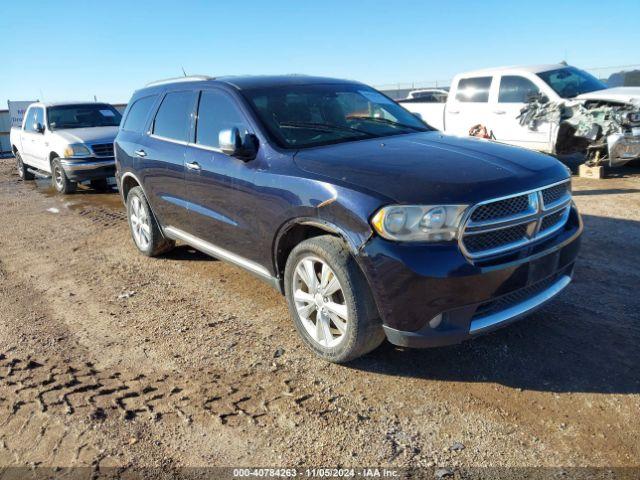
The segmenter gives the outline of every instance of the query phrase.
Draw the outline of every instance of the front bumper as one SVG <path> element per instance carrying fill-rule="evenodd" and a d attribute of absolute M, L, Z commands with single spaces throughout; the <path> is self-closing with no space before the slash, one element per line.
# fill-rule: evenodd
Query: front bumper
<path fill-rule="evenodd" d="M 550 237 L 497 260 L 472 263 L 463 255 L 456 244 L 427 245 L 404 245 L 386 241 L 378 237 L 373 238 L 362 248 L 359 261 L 370 285 L 389 341 L 397 345 L 412 347 L 430 347 L 454 344 L 509 324 L 531 313 L 561 292 L 569 283 L 573 273 L 573 267 L 579 248 L 582 223 L 577 210 L 573 207 L 564 228 Z"/>
<path fill-rule="evenodd" d="M 608 154 L 610 166 L 620 166 L 632 160 L 640 157 L 640 137 L 621 133 L 617 133 L 608 136 L 607 138 Z"/>
<path fill-rule="evenodd" d="M 115 159 L 112 157 L 105 158 L 75 159 L 64 158 L 60 159 L 60 163 L 67 177 L 73 181 L 80 181 L 89 180 L 112 177 L 115 175 Z"/>

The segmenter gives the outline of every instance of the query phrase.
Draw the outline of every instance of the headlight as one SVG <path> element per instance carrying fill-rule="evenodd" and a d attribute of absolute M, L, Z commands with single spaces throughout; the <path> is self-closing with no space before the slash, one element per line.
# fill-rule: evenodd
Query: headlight
<path fill-rule="evenodd" d="M 73 157 L 79 157 L 90 156 L 91 152 L 87 146 L 83 144 L 70 144 L 64 151 L 64 155 L 66 158 Z"/>
<path fill-rule="evenodd" d="M 380 209 L 373 217 L 371 222 L 376 232 L 386 239 L 400 241 L 428 242 L 449 241 L 455 239 L 463 215 L 467 207 L 466 205 L 444 205 L 440 206 L 434 205 L 392 205 Z"/>
<path fill-rule="evenodd" d="M 637 123 L 640 122 L 640 112 L 630 112 L 632 113 L 628 113 L 627 117 L 629 122 L 633 123 Z"/>

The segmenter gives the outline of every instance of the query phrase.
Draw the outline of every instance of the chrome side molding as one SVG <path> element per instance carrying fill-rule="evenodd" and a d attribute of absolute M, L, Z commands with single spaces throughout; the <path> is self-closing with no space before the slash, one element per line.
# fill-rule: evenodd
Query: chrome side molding
<path fill-rule="evenodd" d="M 571 276 L 565 275 L 561 277 L 547 289 L 528 299 L 518 304 L 512 306 L 504 310 L 471 321 L 469 334 L 477 334 L 496 327 L 503 323 L 513 321 L 531 313 L 549 301 L 567 287 L 571 281 Z"/>
<path fill-rule="evenodd" d="M 259 264 L 208 242 L 184 231 L 174 227 L 168 226 L 163 229 L 166 236 L 175 240 L 181 240 L 194 248 L 212 256 L 239 266 L 271 282 L 275 280 L 266 268 Z"/>

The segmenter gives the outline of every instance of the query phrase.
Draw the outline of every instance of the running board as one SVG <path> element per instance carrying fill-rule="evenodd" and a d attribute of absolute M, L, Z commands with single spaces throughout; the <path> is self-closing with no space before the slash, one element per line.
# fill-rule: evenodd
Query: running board
<path fill-rule="evenodd" d="M 236 265 L 246 270 L 271 284 L 280 290 L 279 282 L 277 278 L 273 277 L 265 267 L 251 260 L 245 258 L 234 253 L 212 244 L 202 239 L 172 226 L 168 226 L 163 229 L 165 236 L 174 240 L 180 240 L 194 248 L 214 257 Z"/>
<path fill-rule="evenodd" d="M 27 168 L 27 171 L 32 174 L 38 177 L 38 178 L 47 179 L 51 178 L 51 175 L 40 170 L 31 168 Z"/>

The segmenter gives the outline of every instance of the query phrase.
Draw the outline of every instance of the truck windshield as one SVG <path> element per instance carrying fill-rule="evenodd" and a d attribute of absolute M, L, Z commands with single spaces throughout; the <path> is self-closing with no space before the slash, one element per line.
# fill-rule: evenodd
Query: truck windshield
<path fill-rule="evenodd" d="M 585 71 L 580 70 L 574 67 L 566 67 L 558 69 L 539 73 L 537 74 L 544 81 L 562 98 L 571 98 L 581 94 L 606 89 L 607 87 L 604 83 Z"/>
<path fill-rule="evenodd" d="M 316 84 L 314 85 L 294 85 L 244 90 L 243 94 L 269 133 L 280 146 L 286 148 L 302 148 L 372 138 L 433 130 L 428 125 L 390 99 L 373 89 L 359 84 Z"/>
<path fill-rule="evenodd" d="M 61 129 L 80 128 L 110 126 L 118 126 L 122 117 L 120 113 L 113 107 L 107 104 L 79 104 L 77 105 L 69 105 L 50 107 L 47 110 L 47 118 L 48 124 L 51 130 Z"/>

